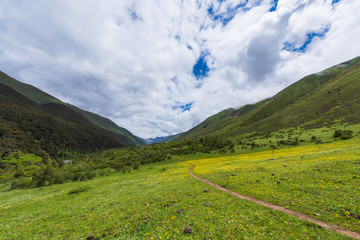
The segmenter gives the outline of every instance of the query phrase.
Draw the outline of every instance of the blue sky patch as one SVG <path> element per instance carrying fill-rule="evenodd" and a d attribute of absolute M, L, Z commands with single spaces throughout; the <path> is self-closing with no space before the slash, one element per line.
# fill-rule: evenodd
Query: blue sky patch
<path fill-rule="evenodd" d="M 195 88 L 198 89 L 200 89 L 203 85 L 203 81 L 199 81 L 201 82 L 197 82 L 195 85 Z"/>
<path fill-rule="evenodd" d="M 141 17 L 139 17 L 135 10 L 136 9 L 128 9 L 128 10 L 133 21 L 140 20 L 141 20 Z"/>
<path fill-rule="evenodd" d="M 181 112 L 189 111 L 191 110 L 193 102 L 191 102 L 184 105 L 176 106 L 175 107 L 174 105 L 173 110 L 180 109 L 183 111 Z"/>
<path fill-rule="evenodd" d="M 197 80 L 201 79 L 208 76 L 209 68 L 207 64 L 206 58 L 209 54 L 206 52 L 202 52 L 199 58 L 196 63 L 193 67 L 193 73 Z"/>
<path fill-rule="evenodd" d="M 329 32 L 330 28 L 330 26 L 328 25 L 326 26 L 318 31 L 319 32 L 310 32 L 306 34 L 306 39 L 304 43 L 299 47 L 297 47 L 297 44 L 292 42 L 284 42 L 284 47 L 281 49 L 291 52 L 299 52 L 303 53 L 306 52 L 308 46 L 312 41 L 315 38 L 324 38 L 327 32 Z"/>
<path fill-rule="evenodd" d="M 171 79 L 171 80 L 173 83 L 177 85 L 179 81 L 178 80 L 176 76 L 172 78 Z"/>
<path fill-rule="evenodd" d="M 227 11 L 223 13 L 219 13 L 219 10 L 220 6 L 218 9 L 214 9 L 214 8 L 213 4 L 211 4 L 207 11 L 208 11 L 208 14 L 213 21 L 218 21 L 222 23 L 223 25 L 224 26 L 228 24 L 235 16 L 238 12 L 239 8 L 240 9 L 245 12 L 251 10 L 248 8 L 246 8 L 246 6 L 248 2 L 248 0 L 245 1 L 245 2 L 235 5 L 234 8 L 231 4 L 227 9 Z M 225 1 L 219 0 L 220 4 Z"/>
<path fill-rule="evenodd" d="M 182 106 L 180 106 L 180 110 L 181 108 L 183 112 L 187 111 L 191 111 L 190 110 L 192 106 L 193 102 L 191 102 Z"/>
<path fill-rule="evenodd" d="M 273 5 L 271 9 L 270 8 L 270 12 L 272 12 L 276 11 L 278 4 L 278 0 L 274 0 L 273 3 Z"/>
<path fill-rule="evenodd" d="M 334 5 L 342 0 L 332 0 L 332 5 Z"/>

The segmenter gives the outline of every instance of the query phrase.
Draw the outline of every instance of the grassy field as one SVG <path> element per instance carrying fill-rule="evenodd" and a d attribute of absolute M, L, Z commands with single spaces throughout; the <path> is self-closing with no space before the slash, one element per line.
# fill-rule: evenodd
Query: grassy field
<path fill-rule="evenodd" d="M 84 239 L 88 237 L 112 239 L 351 239 L 343 235 L 333 232 L 296 218 L 231 196 L 194 179 L 188 174 L 189 164 L 195 164 L 194 173 L 213 182 L 240 193 L 274 203 L 306 213 L 312 217 L 360 232 L 360 220 L 356 218 L 360 213 L 359 205 L 360 179 L 360 140 L 348 140 L 331 143 L 304 146 L 221 157 L 201 159 L 202 155 L 175 157 L 169 161 L 141 166 L 138 170 L 127 173 L 118 173 L 84 182 L 71 182 L 39 188 L 8 190 L 10 185 L 0 186 L 0 239 Z M 191 229 L 191 233 L 184 233 L 185 228 Z"/>
<path fill-rule="evenodd" d="M 360 195 L 360 140 L 349 140 L 325 144 L 312 145 L 278 150 L 271 150 L 241 155 L 202 159 L 188 162 L 196 166 L 193 171 L 198 176 L 236 192 L 305 213 L 325 222 L 334 223 L 344 228 L 360 232 L 360 209 L 359 205 Z"/>

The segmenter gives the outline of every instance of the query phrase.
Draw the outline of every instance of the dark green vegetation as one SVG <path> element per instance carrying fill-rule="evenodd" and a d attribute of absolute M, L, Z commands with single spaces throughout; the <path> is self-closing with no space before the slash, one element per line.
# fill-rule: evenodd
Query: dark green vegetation
<path fill-rule="evenodd" d="M 70 107 L 79 113 L 83 116 L 89 121 L 96 126 L 110 133 L 111 135 L 124 142 L 128 145 L 130 146 L 139 145 L 146 145 L 146 142 L 142 139 L 134 135 L 126 129 L 121 127 L 120 127 L 110 120 L 99 115 L 86 111 L 83 110 L 71 105 L 68 104 L 66 105 Z"/>
<path fill-rule="evenodd" d="M 12 78 L 1 72 L 0 73 L 0 83 L 1 83 L 11 88 L 32 101 L 42 106 L 46 110 L 53 114 L 57 115 L 69 121 L 89 125 L 88 121 L 93 125 L 95 125 L 91 127 L 97 127 L 110 134 L 118 140 L 130 146 L 137 145 L 145 145 L 146 143 L 141 139 L 137 137 L 132 134 L 127 130 L 118 126 L 110 120 L 93 113 L 83 110 L 69 104 L 64 103 L 50 95 L 30 85 L 22 83 Z M 87 121 L 83 119 L 86 117 Z"/>
<path fill-rule="evenodd" d="M 145 144 L 142 140 L 133 135 L 125 129 L 119 127 L 114 123 L 107 119 L 93 113 L 87 112 L 73 106 L 66 104 L 55 98 L 30 85 L 21 83 L 0 72 L 0 151 L 3 153 L 9 153 L 19 151 L 33 153 L 39 156 L 63 157 L 67 153 L 95 151 L 108 148 L 123 147 Z"/>
<path fill-rule="evenodd" d="M 209 118 L 202 123 L 177 138 L 177 140 L 192 139 L 210 135 L 217 135 L 220 137 L 235 137 L 248 133 L 265 134 L 287 128 L 296 127 L 300 126 L 305 129 L 322 127 L 331 125 L 339 122 L 352 124 L 360 122 L 360 64 L 359 66 L 360 58 L 356 58 L 335 66 L 316 74 L 309 75 L 283 90 L 273 97 L 252 105 L 247 105 L 237 110 L 233 109 L 225 110 Z"/>
<path fill-rule="evenodd" d="M 59 100 L 30 85 L 24 84 L 0 72 L 0 181 L 5 182 L 12 180 L 12 188 L 31 186 L 41 186 L 62 183 L 68 180 L 77 181 L 90 179 L 103 173 L 94 171 L 94 167 L 81 161 L 79 157 L 87 153 L 106 149 L 126 147 L 146 144 L 143 140 L 138 138 L 125 129 L 119 127 L 110 120 L 67 104 L 63 103 Z M 66 159 L 71 159 L 71 164 L 63 164 Z"/>
<path fill-rule="evenodd" d="M 60 184 L 70 181 L 82 181 L 89 180 L 96 176 L 101 176 L 108 175 L 116 171 L 125 173 L 137 169 L 142 165 L 163 161 L 170 158 L 174 155 L 195 154 L 199 152 L 209 154 L 214 153 L 223 154 L 229 151 L 235 152 L 234 145 L 231 141 L 224 141 L 223 139 L 211 137 L 207 137 L 203 139 L 194 141 L 186 141 L 178 143 L 157 144 L 146 146 L 141 146 L 107 150 L 91 154 L 82 154 L 77 156 L 73 155 L 71 160 L 62 160 L 62 158 L 39 157 L 33 154 L 19 152 L 11 153 L 11 152 L 4 154 L 0 162 L 0 182 L 5 182 L 12 181 L 11 189 L 20 188 L 28 188 L 34 186 L 42 186 L 56 184 Z"/>

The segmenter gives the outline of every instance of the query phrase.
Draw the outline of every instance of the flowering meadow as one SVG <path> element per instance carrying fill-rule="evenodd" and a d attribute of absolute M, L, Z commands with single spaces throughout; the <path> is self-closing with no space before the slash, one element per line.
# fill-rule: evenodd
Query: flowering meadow
<path fill-rule="evenodd" d="M 301 212 L 323 221 L 336 224 L 346 229 L 360 232 L 360 140 L 349 140 L 325 144 L 309 145 L 305 146 L 238 155 L 189 161 L 189 163 L 195 165 L 194 173 L 198 176 L 236 192 L 279 205 Z"/>
<path fill-rule="evenodd" d="M 202 159 L 200 154 L 195 161 L 190 155 L 173 156 L 172 160 L 142 165 L 137 169 L 130 172 L 119 172 L 81 182 L 69 182 L 59 185 L 10 190 L 10 184 L 0 185 L 0 239 L 351 239 L 351 238 L 297 218 L 235 197 L 212 187 L 191 177 L 189 173 L 190 164 L 195 165 L 195 174 L 239 193 L 270 202 L 305 213 L 315 218 L 355 231 L 360 231 L 359 208 L 360 176 L 360 140 L 348 140 L 331 143 L 301 146 L 220 157 Z"/>

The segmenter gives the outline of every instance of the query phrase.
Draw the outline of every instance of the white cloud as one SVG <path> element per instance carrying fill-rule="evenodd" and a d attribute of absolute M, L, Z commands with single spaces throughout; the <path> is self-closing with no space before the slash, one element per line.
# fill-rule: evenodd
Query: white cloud
<path fill-rule="evenodd" d="M 32 84 L 65 101 L 107 117 L 141 137 L 146 138 L 174 134 L 189 129 L 211 115 L 228 107 L 235 107 L 261 100 L 274 94 L 286 86 L 306 75 L 360 55 L 360 46 L 355 39 L 360 39 L 360 18 L 357 12 L 360 7 L 360 2 L 356 0 L 342 0 L 333 6 L 331 0 L 279 0 L 276 11 L 269 13 L 274 1 L 248 1 L 245 8 L 239 7 L 245 0 L 229 0 L 221 2 L 215 0 L 181 1 L 152 0 L 114 1 L 87 0 L 19 1 L 4 0 L 0 2 L 0 69 L 21 81 Z M 322 37 L 314 37 L 303 52 L 289 52 L 282 49 L 286 41 L 301 47 L 308 39 L 307 33 L 315 32 L 327 25 L 330 30 Z M 205 58 L 210 69 L 207 77 L 197 81 L 191 70 L 203 52 L 209 53 Z M 192 103 L 190 111 L 185 111 L 179 107 Z M 209 14 L 209 7 L 213 8 L 214 15 Z"/>

